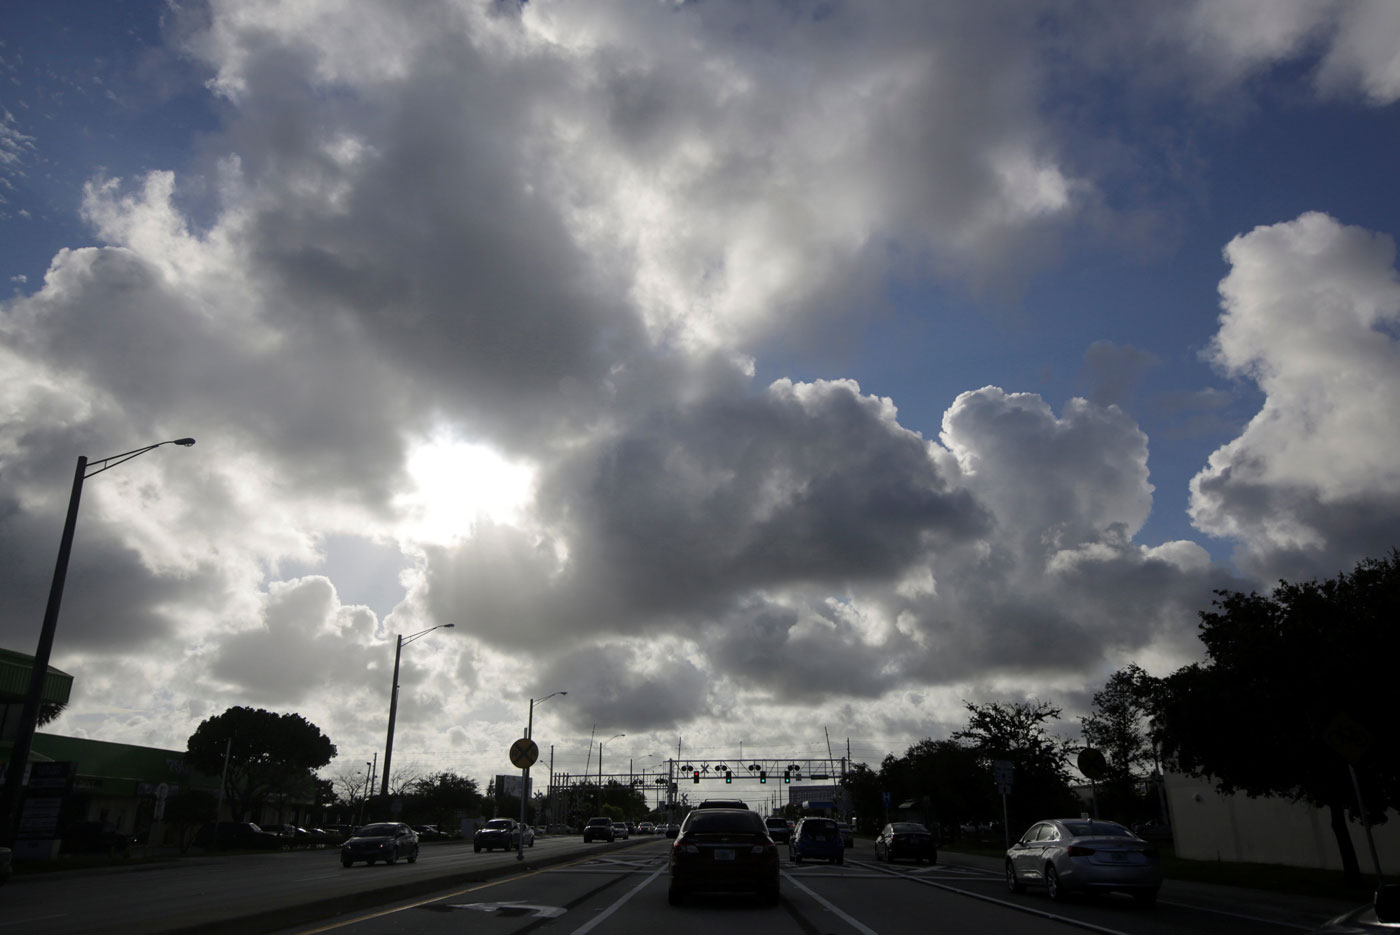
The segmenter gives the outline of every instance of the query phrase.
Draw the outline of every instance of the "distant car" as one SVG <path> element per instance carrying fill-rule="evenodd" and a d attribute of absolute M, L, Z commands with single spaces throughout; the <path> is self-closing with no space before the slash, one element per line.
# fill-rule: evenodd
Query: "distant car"
<path fill-rule="evenodd" d="M 1157 848 L 1118 823 L 1086 819 L 1059 819 L 1037 822 L 1007 851 L 1005 869 L 1008 887 L 1013 892 L 1021 892 L 1027 884 L 1044 885 L 1051 900 L 1063 901 L 1071 891 L 1092 892 L 1116 891 L 1129 893 L 1141 905 L 1152 905 L 1163 880 Z"/>
<path fill-rule="evenodd" d="M 637 827 L 637 832 L 640 834 L 655 834 L 656 828 L 654 824 L 650 822 L 642 822 Z"/>
<path fill-rule="evenodd" d="M 834 819 L 819 817 L 805 817 L 798 821 L 788 842 L 789 858 L 793 863 L 800 863 L 805 859 L 826 859 L 835 864 L 844 864 L 844 847 L 837 824 Z"/>
<path fill-rule="evenodd" d="M 205 848 L 238 849 L 281 849 L 290 845 L 280 835 L 262 830 L 260 826 L 251 822 L 235 822 L 229 821 L 202 826 L 196 834 L 194 841 L 195 845 Z"/>
<path fill-rule="evenodd" d="M 676 838 L 678 836 L 680 825 L 674 822 L 672 822 L 665 825 L 661 833 L 663 833 L 667 838 L 672 839 Z"/>
<path fill-rule="evenodd" d="M 622 822 L 613 822 L 614 838 L 617 839 L 627 840 L 630 836 L 629 829 L 626 823 Z"/>
<path fill-rule="evenodd" d="M 585 844 L 595 840 L 605 840 L 612 843 L 616 838 L 616 832 L 612 820 L 605 817 L 595 817 L 590 819 L 583 829 L 583 840 Z"/>
<path fill-rule="evenodd" d="M 401 857 L 412 863 L 416 862 L 419 852 L 419 841 L 416 833 L 406 824 L 394 822 L 379 822 L 360 827 L 341 847 L 341 866 L 349 868 L 358 860 L 372 866 L 377 860 L 392 865 Z"/>
<path fill-rule="evenodd" d="M 769 835 L 776 844 L 786 844 L 792 835 L 792 828 L 784 818 L 774 816 L 764 820 Z"/>
<path fill-rule="evenodd" d="M 1372 903 L 1332 919 L 1316 930 L 1313 935 L 1363 935 L 1367 933 L 1394 933 L 1400 926 L 1400 885 L 1389 884 L 1378 887 Z"/>
<path fill-rule="evenodd" d="M 933 835 L 923 824 L 910 822 L 895 822 L 885 825 L 875 842 L 875 856 L 877 860 L 891 862 L 900 859 L 909 858 L 921 862 L 925 860 L 931 863 L 937 863 L 937 844 Z"/>
<path fill-rule="evenodd" d="M 842 838 L 843 846 L 847 848 L 854 848 L 854 831 L 850 823 L 846 822 L 838 822 L 838 828 Z"/>
<path fill-rule="evenodd" d="M 769 836 L 765 824 L 758 814 L 746 809 L 711 809 L 691 811 L 682 822 L 669 859 L 670 884 L 668 890 L 668 900 L 671 905 L 680 905 L 694 892 L 721 890 L 753 891 L 765 904 L 776 905 L 779 901 L 779 864 L 777 847 Z"/>
<path fill-rule="evenodd" d="M 421 825 L 412 825 L 413 830 L 418 834 L 420 842 L 430 842 L 450 839 L 451 835 L 439 829 L 436 825 L 428 824 Z"/>
<path fill-rule="evenodd" d="M 488 821 L 475 831 L 473 838 L 474 852 L 489 851 L 498 848 L 502 850 L 511 850 L 516 849 L 520 831 L 515 819 L 497 818 Z"/>

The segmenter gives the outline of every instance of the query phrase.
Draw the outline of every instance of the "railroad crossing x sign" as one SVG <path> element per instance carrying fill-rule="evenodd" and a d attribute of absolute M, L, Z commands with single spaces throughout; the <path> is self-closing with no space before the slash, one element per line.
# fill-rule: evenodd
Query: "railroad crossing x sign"
<path fill-rule="evenodd" d="M 521 738 L 511 746 L 509 756 L 513 765 L 521 769 L 527 769 L 538 760 L 538 746 L 529 738 Z"/>

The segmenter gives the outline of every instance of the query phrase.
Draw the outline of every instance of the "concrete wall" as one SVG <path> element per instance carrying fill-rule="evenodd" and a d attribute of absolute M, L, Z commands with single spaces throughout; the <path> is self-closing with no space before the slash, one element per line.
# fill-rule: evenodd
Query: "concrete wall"
<path fill-rule="evenodd" d="M 1341 862 L 1328 811 L 1280 798 L 1250 798 L 1242 794 L 1224 796 L 1216 792 L 1213 781 L 1168 772 L 1165 779 L 1177 855 L 1188 859 L 1268 863 L 1341 870 Z M 1400 815 L 1391 810 L 1386 824 L 1371 827 L 1383 873 L 1400 874 Z M 1348 823 L 1362 873 L 1372 874 L 1373 866 L 1364 828 L 1357 821 Z"/>

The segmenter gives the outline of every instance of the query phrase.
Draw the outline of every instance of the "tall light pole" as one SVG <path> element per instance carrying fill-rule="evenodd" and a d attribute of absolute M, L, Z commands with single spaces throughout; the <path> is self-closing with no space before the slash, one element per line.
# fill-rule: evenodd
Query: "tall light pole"
<path fill-rule="evenodd" d="M 67 573 L 83 484 L 86 479 L 164 445 L 171 444 L 187 447 L 195 444 L 195 438 L 182 438 L 156 443 L 104 458 L 89 461 L 86 457 L 78 457 L 58 555 L 28 688 L 22 710 L 18 733 L 12 747 L 0 807 L 0 836 L 8 843 L 13 843 L 18 821 L 17 805 L 37 723 L 39 709 Z M 100 466 L 88 471 L 89 463 Z"/>
<path fill-rule="evenodd" d="M 611 737 L 606 741 L 599 741 L 599 756 L 598 779 L 599 810 L 601 810 L 603 796 L 602 777 L 603 746 L 606 742 L 627 736 L 623 733 Z"/>
<path fill-rule="evenodd" d="M 522 769 L 522 791 L 520 805 L 520 829 L 517 841 L 517 860 L 523 860 L 523 842 L 526 811 L 526 801 L 529 795 L 529 766 Z M 533 715 L 533 708 L 537 702 L 533 697 L 530 701 L 526 735 L 526 739 L 532 739 Z M 537 700 L 542 703 L 552 697 L 566 695 L 567 691 L 556 691 Z"/>
<path fill-rule="evenodd" d="M 428 628 L 406 637 L 399 635 L 397 639 L 391 690 L 391 700 L 387 732 L 385 766 L 382 776 L 381 795 L 387 797 L 389 789 L 391 760 L 396 717 L 397 699 L 399 687 L 398 681 L 401 653 L 403 646 L 439 628 L 453 628 L 456 624 L 450 623 Z"/>

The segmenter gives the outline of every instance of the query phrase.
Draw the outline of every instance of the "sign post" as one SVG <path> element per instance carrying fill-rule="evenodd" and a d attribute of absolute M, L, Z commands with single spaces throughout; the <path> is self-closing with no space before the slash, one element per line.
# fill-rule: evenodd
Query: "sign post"
<path fill-rule="evenodd" d="M 1007 760 L 998 760 L 993 762 L 993 776 L 1002 799 L 1003 811 L 1003 826 L 1005 847 L 1009 850 L 1009 813 L 1007 803 L 1007 797 L 1011 791 L 1014 775 L 1014 762 Z"/>
<path fill-rule="evenodd" d="M 517 843 L 517 860 L 523 860 L 524 834 L 526 810 L 526 801 L 530 794 L 529 769 L 538 759 L 538 748 L 534 741 L 528 737 L 523 737 L 512 745 L 509 752 L 511 763 L 522 770 L 522 782 L 520 816 Z"/>

